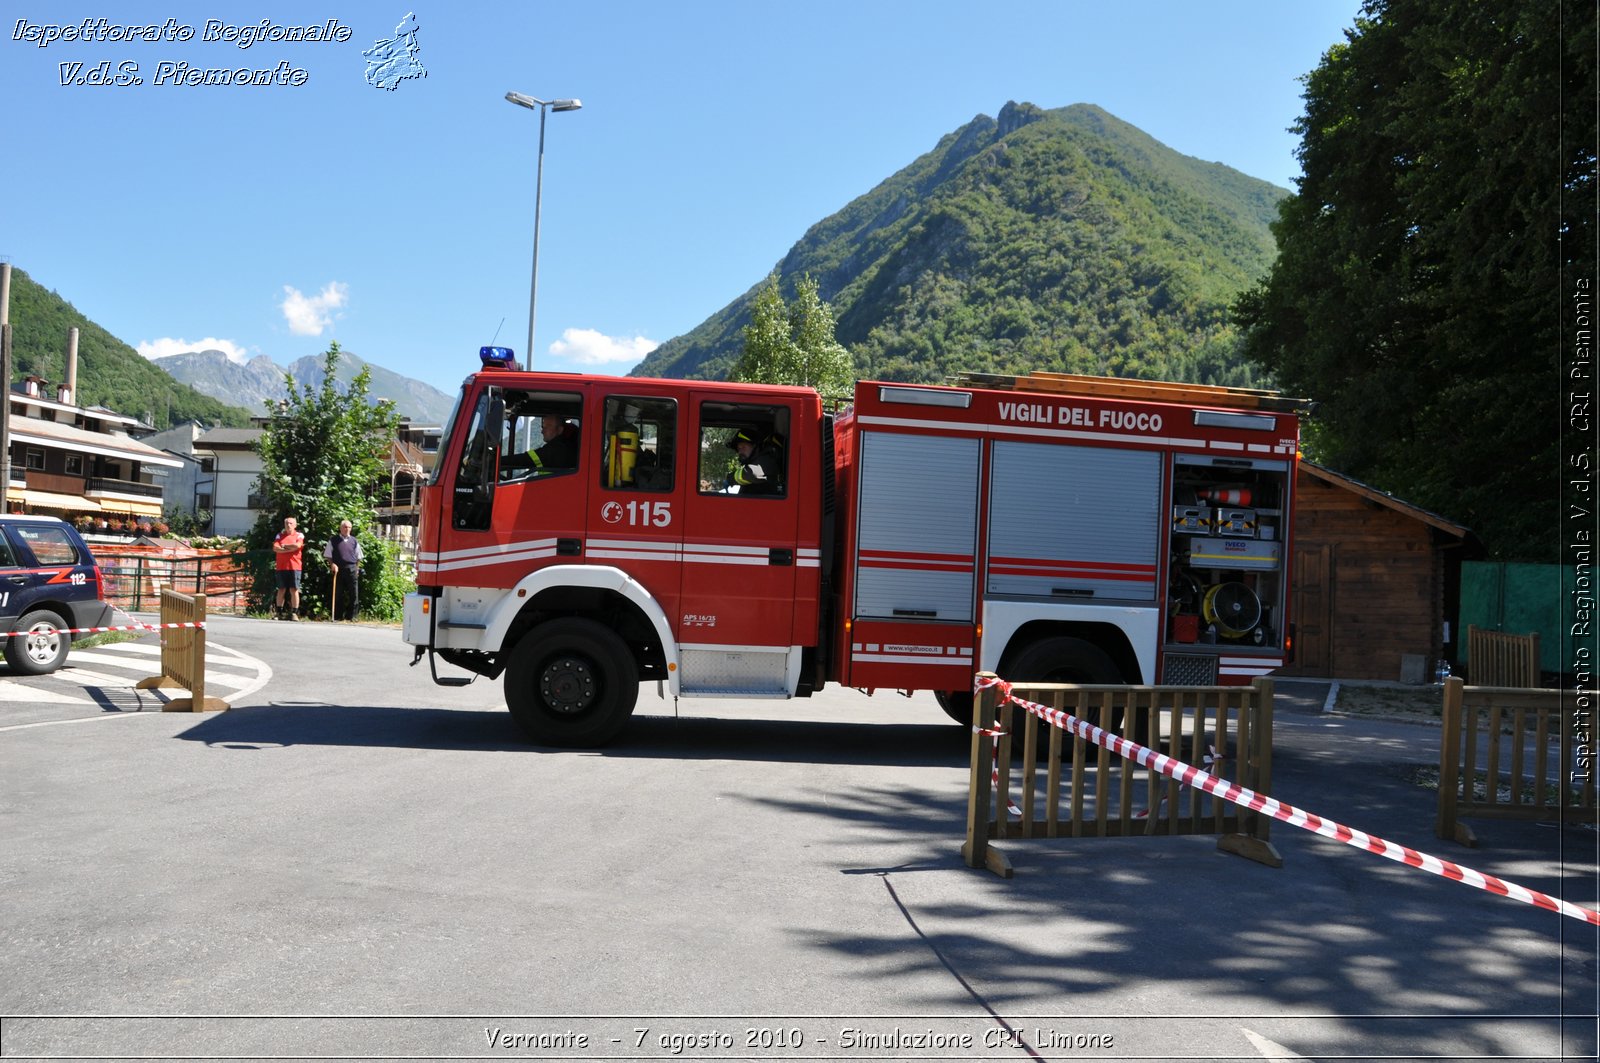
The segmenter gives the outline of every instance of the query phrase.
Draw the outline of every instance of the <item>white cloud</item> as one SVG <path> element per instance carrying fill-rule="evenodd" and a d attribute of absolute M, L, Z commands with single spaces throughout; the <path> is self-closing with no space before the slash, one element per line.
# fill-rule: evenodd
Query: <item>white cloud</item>
<path fill-rule="evenodd" d="M 658 346 L 660 342 L 640 336 L 631 338 L 611 337 L 592 329 L 569 329 L 564 330 L 561 338 L 550 345 L 549 352 L 579 365 L 596 366 L 638 362 Z"/>
<path fill-rule="evenodd" d="M 332 325 L 336 312 L 348 302 L 348 285 L 342 282 L 334 281 L 326 285 L 320 294 L 309 298 L 292 286 L 284 285 L 285 298 L 280 306 L 291 332 L 296 335 L 309 336 L 320 336 L 324 330 Z"/>
<path fill-rule="evenodd" d="M 223 351 L 232 362 L 243 364 L 250 360 L 249 352 L 243 347 L 229 340 L 212 337 L 192 341 L 180 338 L 166 337 L 151 341 L 141 341 L 137 347 L 138 353 L 147 358 L 153 360 L 185 353 L 212 350 Z"/>

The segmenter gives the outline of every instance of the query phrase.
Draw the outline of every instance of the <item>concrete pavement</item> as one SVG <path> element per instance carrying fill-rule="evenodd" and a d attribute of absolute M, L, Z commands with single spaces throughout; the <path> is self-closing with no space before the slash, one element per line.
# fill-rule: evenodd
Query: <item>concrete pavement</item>
<path fill-rule="evenodd" d="M 800 702 L 682 702 L 678 715 L 648 687 L 620 745 L 597 753 L 541 750 L 524 745 L 501 704 L 498 683 L 434 688 L 391 630 L 216 618 L 212 640 L 267 663 L 273 678 L 223 714 L 133 714 L 115 726 L 5 728 L 16 706 L 0 712 L 0 1010 L 5 1058 L 73 1055 L 610 1058 L 1039 1058 L 1286 1059 L 1334 1056 L 1588 1058 L 1594 1053 L 1595 937 L 1575 923 L 1281 826 L 1272 835 L 1287 864 L 1276 871 L 1218 852 L 1208 837 L 1007 842 L 1018 876 L 1007 882 L 961 864 L 968 736 L 927 698 L 833 690 Z M 1280 684 L 1274 795 L 1319 814 L 1581 903 L 1595 903 L 1593 831 L 1474 821 L 1484 846 L 1465 851 L 1431 837 L 1434 794 L 1411 781 L 1417 767 L 1437 761 L 1436 730 L 1322 715 L 1319 684 Z M 82 706 L 27 706 L 20 711 L 72 715 Z M 149 1020 L 61 1018 L 68 1015 L 158 1016 Z"/>
<path fill-rule="evenodd" d="M 127 712 L 157 711 L 174 697 L 169 691 L 136 689 L 138 681 L 160 673 L 160 641 L 158 632 L 150 632 L 134 640 L 70 650 L 64 667 L 46 676 L 16 676 L 0 662 L 0 704 L 5 710 L 0 719 L 0 729 L 74 720 L 108 717 Z M 231 703 L 246 701 L 271 680 L 272 668 L 265 661 L 229 647 L 213 639 L 208 641 L 207 666 L 209 694 Z M 121 614 L 117 623 L 156 623 L 155 616 L 132 617 Z"/>

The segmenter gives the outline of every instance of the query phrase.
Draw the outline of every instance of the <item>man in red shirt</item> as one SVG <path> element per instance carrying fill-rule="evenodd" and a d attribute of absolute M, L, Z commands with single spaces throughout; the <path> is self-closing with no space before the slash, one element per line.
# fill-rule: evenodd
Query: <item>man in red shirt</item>
<path fill-rule="evenodd" d="M 304 536 L 297 531 L 297 521 L 295 517 L 289 516 L 284 519 L 283 530 L 274 538 L 273 549 L 275 557 L 276 611 L 280 619 L 296 620 L 299 602 Z M 287 595 L 288 609 L 285 613 L 285 601 Z"/>

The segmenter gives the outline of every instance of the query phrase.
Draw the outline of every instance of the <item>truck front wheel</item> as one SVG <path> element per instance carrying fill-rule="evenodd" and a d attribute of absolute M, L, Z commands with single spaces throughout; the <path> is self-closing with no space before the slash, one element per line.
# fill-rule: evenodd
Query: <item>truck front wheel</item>
<path fill-rule="evenodd" d="M 514 648 L 505 673 L 505 697 L 512 717 L 533 742 L 545 745 L 582 748 L 602 746 L 614 739 L 626 724 L 636 703 L 640 681 L 631 651 L 612 630 L 595 621 L 580 618 L 547 621 L 527 633 Z"/>

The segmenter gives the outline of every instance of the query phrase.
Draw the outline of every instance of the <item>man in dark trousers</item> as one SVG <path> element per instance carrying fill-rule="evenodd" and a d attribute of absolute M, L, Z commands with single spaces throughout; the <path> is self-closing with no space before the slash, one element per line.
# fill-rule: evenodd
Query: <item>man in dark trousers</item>
<path fill-rule="evenodd" d="M 355 620 L 358 601 L 359 566 L 363 556 L 360 543 L 352 533 L 352 523 L 348 520 L 342 520 L 339 526 L 338 534 L 331 538 L 324 548 L 324 556 L 332 567 L 334 582 L 333 620 Z"/>
<path fill-rule="evenodd" d="M 305 536 L 297 530 L 297 519 L 292 516 L 284 517 L 282 530 L 274 537 L 273 548 L 275 565 L 276 611 L 279 619 L 295 620 L 298 616 L 302 568 L 302 558 Z"/>

